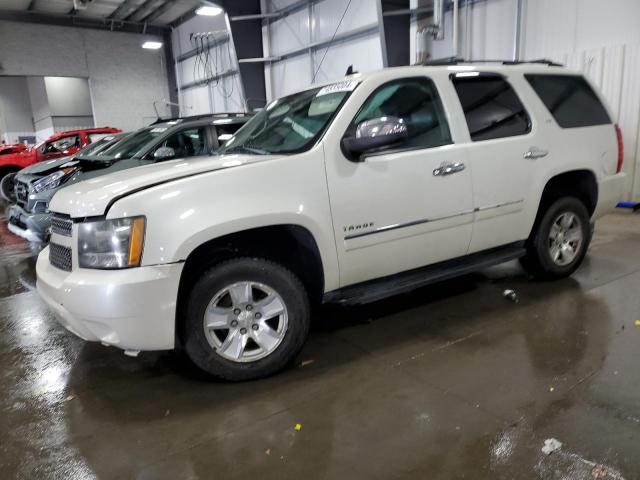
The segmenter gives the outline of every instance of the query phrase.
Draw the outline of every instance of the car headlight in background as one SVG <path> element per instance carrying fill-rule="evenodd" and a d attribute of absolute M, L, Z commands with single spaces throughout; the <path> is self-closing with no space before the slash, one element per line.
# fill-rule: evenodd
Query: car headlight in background
<path fill-rule="evenodd" d="M 146 223 L 145 217 L 126 218 L 100 221 L 84 222 L 79 224 L 78 249 L 79 268 L 104 269 L 119 269 L 139 266 L 141 262 L 143 249 Z"/>
<path fill-rule="evenodd" d="M 55 188 L 59 186 L 78 169 L 74 167 L 69 167 L 57 171 L 45 177 L 34 182 L 32 186 L 34 193 L 38 193 Z"/>

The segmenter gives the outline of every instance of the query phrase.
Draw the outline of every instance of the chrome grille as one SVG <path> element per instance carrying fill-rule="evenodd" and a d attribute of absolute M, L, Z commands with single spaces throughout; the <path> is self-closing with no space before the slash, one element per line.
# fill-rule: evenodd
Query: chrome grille
<path fill-rule="evenodd" d="M 73 223 L 71 219 L 63 217 L 59 215 L 54 214 L 51 218 L 51 228 L 52 232 L 63 236 L 70 237 L 72 236 L 72 227 Z"/>
<path fill-rule="evenodd" d="M 70 272 L 72 269 L 72 251 L 70 248 L 52 243 L 49 246 L 49 260 L 51 265 L 61 270 Z"/>
<path fill-rule="evenodd" d="M 27 183 L 20 181 L 16 181 L 15 186 L 15 191 L 17 203 L 24 208 L 27 206 L 28 200 L 28 196 L 29 188 Z"/>

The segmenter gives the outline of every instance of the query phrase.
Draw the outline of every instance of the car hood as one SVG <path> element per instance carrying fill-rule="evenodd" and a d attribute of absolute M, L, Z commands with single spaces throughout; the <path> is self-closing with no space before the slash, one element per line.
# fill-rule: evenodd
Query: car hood
<path fill-rule="evenodd" d="M 197 157 L 168 161 L 139 167 L 134 170 L 123 170 L 83 181 L 58 191 L 52 200 L 49 207 L 50 211 L 69 215 L 73 218 L 80 218 L 104 215 L 110 205 L 116 199 L 143 189 L 182 178 L 232 168 L 237 168 L 250 164 L 273 160 L 282 156 L 278 155 L 247 155 L 233 154 L 227 155 L 204 157 Z"/>
<path fill-rule="evenodd" d="M 36 158 L 36 153 L 34 149 L 23 151 L 7 154 L 0 156 L 0 165 L 5 164 L 18 163 L 26 159 L 33 160 Z"/>
<path fill-rule="evenodd" d="M 64 157 L 56 159 L 40 162 L 25 168 L 21 170 L 20 174 L 25 174 L 29 175 L 38 174 L 45 174 L 52 173 L 57 170 L 63 165 L 71 161 L 71 157 Z"/>

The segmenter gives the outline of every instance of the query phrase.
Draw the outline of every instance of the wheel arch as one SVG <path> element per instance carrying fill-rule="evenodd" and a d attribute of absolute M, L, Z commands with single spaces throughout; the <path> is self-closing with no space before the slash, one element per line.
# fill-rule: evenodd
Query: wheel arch
<path fill-rule="evenodd" d="M 598 201 L 598 187 L 597 178 L 594 172 L 588 169 L 578 169 L 556 174 L 548 179 L 541 193 L 536 217 L 530 233 L 530 236 L 535 232 L 545 212 L 553 202 L 562 197 L 567 196 L 572 196 L 577 198 L 585 204 L 590 216 L 594 214 Z"/>
<path fill-rule="evenodd" d="M 245 256 L 266 258 L 281 264 L 292 271 L 300 279 L 307 290 L 311 303 L 320 301 L 324 290 L 325 279 L 322 259 L 319 247 L 312 233 L 305 227 L 294 224 L 280 224 L 252 228 L 224 235 L 207 241 L 194 248 L 188 255 L 181 275 L 178 293 L 176 315 L 176 335 L 180 336 L 180 324 L 184 314 L 184 306 L 191 287 L 204 272 L 212 266 L 231 258 Z"/>

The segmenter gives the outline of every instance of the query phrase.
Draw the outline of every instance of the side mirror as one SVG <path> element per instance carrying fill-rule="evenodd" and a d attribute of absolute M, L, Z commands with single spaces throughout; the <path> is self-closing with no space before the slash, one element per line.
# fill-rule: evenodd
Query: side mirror
<path fill-rule="evenodd" d="M 167 160 L 175 158 L 176 154 L 174 149 L 170 147 L 160 147 L 155 151 L 153 155 L 154 159 L 158 161 Z"/>
<path fill-rule="evenodd" d="M 408 137 L 408 130 L 406 124 L 403 119 L 391 116 L 385 116 L 361 122 L 357 127 L 355 137 L 347 137 L 342 140 L 343 149 L 352 156 L 356 157 L 365 152 L 374 149 L 390 145 Z"/>

